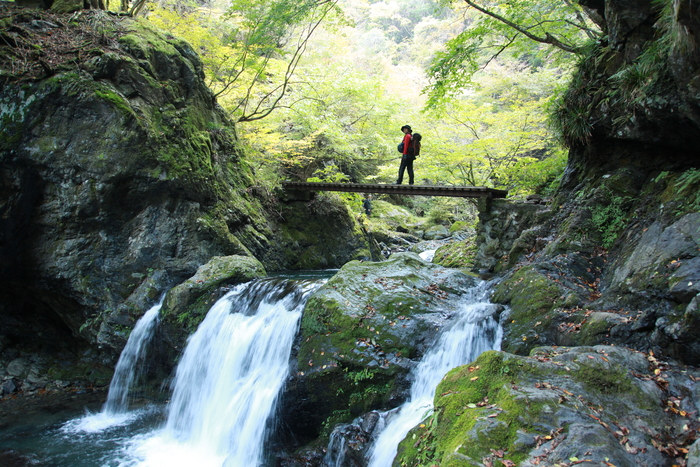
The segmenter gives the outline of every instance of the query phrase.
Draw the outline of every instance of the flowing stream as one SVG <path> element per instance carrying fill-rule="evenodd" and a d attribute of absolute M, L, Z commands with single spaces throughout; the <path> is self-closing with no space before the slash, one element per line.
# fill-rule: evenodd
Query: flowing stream
<path fill-rule="evenodd" d="M 301 286 L 280 280 L 260 280 L 238 286 L 214 304 L 197 330 L 190 338 L 176 372 L 172 387 L 173 391 L 164 428 L 135 441 L 128 449 L 129 457 L 122 465 L 148 467 L 176 466 L 221 467 L 251 467 L 260 465 L 264 462 L 263 448 L 267 424 L 274 411 L 278 395 L 287 376 L 292 345 L 306 298 L 319 284 Z"/>
<path fill-rule="evenodd" d="M 396 455 L 398 445 L 410 430 L 432 413 L 434 393 L 440 381 L 450 369 L 474 361 L 483 351 L 500 349 L 502 331 L 496 316 L 498 307 L 487 300 L 487 283 L 482 283 L 465 294 L 461 308 L 452 319 L 456 322 L 442 334 L 432 349 L 427 352 L 415 370 L 415 379 L 410 391 L 410 395 L 407 401 L 397 409 L 383 415 L 385 425 L 376 439 L 370 451 L 369 467 L 390 467 Z M 336 458 L 336 465 L 341 465 Z"/>
<path fill-rule="evenodd" d="M 291 351 L 303 307 L 309 295 L 321 285 L 324 279 L 309 277 L 302 280 L 282 278 L 263 279 L 236 286 L 213 305 L 195 333 L 190 337 L 178 365 L 171 385 L 172 397 L 166 406 L 154 404 L 136 408 L 129 407 L 129 389 L 138 374 L 138 368 L 158 321 L 159 304 L 144 314 L 135 327 L 119 360 L 106 402 L 98 413 L 70 419 L 61 412 L 28 414 L 12 426 L 0 428 L 0 465 L 9 454 L 14 465 L 40 465 L 54 467 L 249 467 L 267 465 L 265 443 L 280 391 L 288 374 Z M 496 319 L 497 307 L 487 301 L 486 285 L 482 285 L 465 293 L 463 307 L 450 319 L 454 324 L 446 330 L 416 368 L 410 398 L 399 408 L 382 415 L 369 457 L 369 467 L 390 467 L 398 446 L 409 430 L 431 413 L 434 392 L 443 375 L 453 367 L 470 362 L 483 351 L 500 347 L 501 331 Z M 335 439 L 333 459 L 326 459 L 326 465 L 343 466 L 343 439 Z"/>
<path fill-rule="evenodd" d="M 309 295 L 326 280 L 317 277 L 301 280 L 276 278 L 255 280 L 235 287 L 213 305 L 196 331 L 189 339 L 176 370 L 172 383 L 172 397 L 165 408 L 154 405 L 132 410 L 128 406 L 128 391 L 147 342 L 157 322 L 158 305 L 146 313 L 135 328 L 117 366 L 107 400 L 101 412 L 72 419 L 57 425 L 55 420 L 60 414 L 47 418 L 45 422 L 29 421 L 5 430 L 0 426 L 0 465 L 7 453 L 27 464 L 60 467 L 253 467 L 266 464 L 264 445 L 278 397 L 288 373 L 292 346 L 303 307 Z M 110 422 L 95 422 L 101 417 Z M 122 416 L 126 421 L 114 422 Z"/>

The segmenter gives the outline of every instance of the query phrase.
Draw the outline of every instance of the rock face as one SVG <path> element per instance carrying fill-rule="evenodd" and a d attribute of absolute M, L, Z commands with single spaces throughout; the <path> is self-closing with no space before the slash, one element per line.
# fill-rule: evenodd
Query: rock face
<path fill-rule="evenodd" d="M 401 446 L 397 465 L 569 465 L 575 463 L 625 465 L 698 465 L 697 424 L 693 415 L 698 405 L 695 367 L 700 361 L 697 328 L 700 258 L 700 174 L 697 151 L 700 140 L 700 50 L 693 44 L 700 31 L 698 8 L 693 2 L 675 1 L 660 10 L 646 0 L 607 2 L 589 0 L 579 2 L 594 13 L 607 37 L 582 64 L 564 100 L 562 125 L 571 148 L 569 162 L 557 195 L 550 202 L 536 204 L 495 201 L 491 211 L 481 211 L 475 269 L 503 274 L 491 300 L 510 306 L 504 321 L 503 353 L 488 352 L 470 365 L 452 370 L 436 392 L 434 415 L 410 433 Z M 664 365 L 662 357 L 678 363 Z"/>
<path fill-rule="evenodd" d="M 615 347 L 597 346 L 570 348 L 536 348 L 528 358 L 492 351 L 485 353 L 470 365 L 458 368 L 447 374 L 436 391 L 435 411 L 431 417 L 409 434 L 400 446 L 396 465 L 429 465 L 452 466 L 493 465 L 567 465 L 575 464 L 629 466 L 667 466 L 668 458 L 681 457 L 694 438 L 689 435 L 687 414 L 697 410 L 692 399 L 697 397 L 696 374 L 680 370 L 637 352 Z"/>
<path fill-rule="evenodd" d="M 28 330 L 55 337 L 53 346 L 79 354 L 90 346 L 102 348 L 88 363 L 110 370 L 134 322 L 169 288 L 190 277 L 213 257 L 235 255 L 261 259 L 269 271 L 297 267 L 337 267 L 358 256 L 365 245 L 362 233 L 346 209 L 333 212 L 333 238 L 324 238 L 325 246 L 308 253 L 318 234 L 305 231 L 303 241 L 277 242 L 278 231 L 285 229 L 285 238 L 294 238 L 299 228 L 274 215 L 282 210 L 272 194 L 254 189 L 247 163 L 239 150 L 233 126 L 205 84 L 201 61 L 188 44 L 151 27 L 147 22 L 96 11 L 82 11 L 68 17 L 4 5 L 0 6 L 0 162 L 0 320 L 10 342 L 23 342 Z M 285 204 L 288 219 L 314 207 L 312 203 Z M 317 208 L 314 219 L 321 224 L 326 212 Z"/>
<path fill-rule="evenodd" d="M 283 398 L 285 402 L 282 418 L 298 439 L 311 439 L 319 435 L 319 430 L 324 423 L 332 429 L 332 421 L 347 421 L 372 409 L 397 405 L 405 399 L 408 386 L 405 375 L 435 339 L 437 332 L 449 319 L 458 305 L 460 295 L 476 284 L 476 279 L 459 271 L 424 262 L 416 253 L 403 252 L 392 255 L 387 261 L 376 263 L 354 261 L 347 264 L 309 299 L 303 313 L 297 356 L 297 374 L 290 380 Z"/>
<path fill-rule="evenodd" d="M 697 18 L 686 13 L 696 7 L 683 1 L 673 3 L 674 8 L 658 10 L 642 0 L 622 2 L 581 2 L 599 14 L 608 38 L 581 67 L 564 101 L 568 107 L 581 109 L 591 132 L 578 140 L 570 133 L 570 158 L 559 192 L 548 205 L 494 201 L 492 211 L 482 213 L 476 266 L 487 272 L 508 271 L 493 295 L 496 301 L 511 304 L 512 315 L 505 328 L 504 349 L 524 355 L 537 345 L 584 345 L 615 343 L 646 350 L 691 364 L 699 364 L 700 355 L 686 329 L 694 319 L 700 267 L 700 207 L 697 144 L 700 137 L 699 94 L 694 90 L 700 77 L 699 50 L 682 46 L 700 32 Z M 646 80 L 633 89 L 624 79 L 645 63 Z"/>

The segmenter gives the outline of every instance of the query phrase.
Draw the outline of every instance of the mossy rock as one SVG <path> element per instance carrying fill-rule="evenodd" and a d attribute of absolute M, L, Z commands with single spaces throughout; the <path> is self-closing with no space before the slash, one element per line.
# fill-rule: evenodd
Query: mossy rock
<path fill-rule="evenodd" d="M 471 237 L 464 240 L 449 243 L 437 249 L 433 258 L 433 262 L 446 267 L 457 268 L 466 268 L 470 269 L 474 266 L 477 249 L 476 241 L 475 237 Z"/>
<path fill-rule="evenodd" d="M 558 307 L 579 304 L 576 297 L 570 298 L 570 292 L 533 266 L 527 266 L 520 269 L 502 281 L 495 287 L 492 297 L 493 302 L 509 305 L 511 310 L 508 320 L 504 324 L 503 350 L 521 355 L 526 354 L 535 346 L 555 343 L 549 335 L 555 316 L 554 310 Z"/>
<path fill-rule="evenodd" d="M 446 375 L 436 391 L 434 414 L 410 432 L 400 445 L 394 465 L 408 466 L 437 465 L 444 467 L 495 465 L 503 461 L 503 465 L 557 465 L 587 458 L 592 465 L 636 466 L 643 459 L 646 465 L 665 465 L 667 458 L 655 447 L 657 428 L 665 423 L 672 432 L 683 420 L 664 411 L 661 404 L 664 394 L 651 380 L 649 362 L 643 354 L 631 350 L 613 347 L 599 346 L 571 348 L 537 348 L 528 358 L 496 351 L 485 352 L 473 363 L 454 369 Z"/>
<path fill-rule="evenodd" d="M 194 276 L 173 288 L 166 295 L 161 313 L 164 320 L 176 320 L 181 323 L 186 323 L 189 330 L 194 330 L 204 317 L 210 307 L 217 298 L 216 294 L 212 295 L 216 288 L 224 284 L 249 281 L 256 278 L 265 277 L 267 274 L 262 264 L 254 258 L 244 256 L 234 255 L 232 256 L 217 256 L 199 268 Z"/>
<path fill-rule="evenodd" d="M 83 10 L 84 4 L 83 0 L 54 0 L 51 5 L 50 12 L 58 14 L 67 14 L 72 13 Z"/>
<path fill-rule="evenodd" d="M 373 212 L 372 216 L 373 222 L 383 222 L 391 227 L 404 226 L 415 224 L 419 221 L 418 217 L 405 208 L 385 201 L 378 200 L 373 202 Z"/>
<path fill-rule="evenodd" d="M 335 194 L 318 195 L 309 202 L 298 201 L 282 204 L 279 222 L 273 220 L 274 240 L 276 247 L 255 255 L 267 264 L 274 264 L 276 270 L 303 270 L 336 268 L 353 259 L 367 257 L 371 247 L 362 226 L 349 210 L 347 205 Z"/>
<path fill-rule="evenodd" d="M 389 407 L 400 402 L 408 388 L 405 377 L 415 362 L 435 340 L 439 330 L 459 304 L 461 295 L 476 284 L 476 279 L 461 272 L 423 261 L 417 254 L 405 252 L 392 255 L 387 261 L 377 263 L 353 261 L 343 266 L 339 272 L 310 297 L 303 312 L 299 350 L 297 354 L 298 370 L 285 398 L 295 400 L 290 418 L 303 418 L 317 428 L 336 412 L 343 411 L 350 418 L 373 409 Z"/>

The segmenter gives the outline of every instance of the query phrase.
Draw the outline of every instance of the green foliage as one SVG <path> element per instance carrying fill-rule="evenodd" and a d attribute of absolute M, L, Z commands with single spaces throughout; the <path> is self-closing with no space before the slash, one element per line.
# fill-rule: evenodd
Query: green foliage
<path fill-rule="evenodd" d="M 435 205 L 428 213 L 428 218 L 431 223 L 436 224 L 451 223 L 455 218 L 447 207 L 443 205 Z"/>
<path fill-rule="evenodd" d="M 592 126 L 589 120 L 589 115 L 593 106 L 593 100 L 596 90 L 586 77 L 596 65 L 602 54 L 601 49 L 596 46 L 591 46 L 587 54 L 580 58 L 576 66 L 576 71 L 567 86 L 560 88 L 553 96 L 552 100 L 548 103 L 547 108 L 550 118 L 549 122 L 555 133 L 560 137 L 563 144 L 569 147 L 587 143 L 591 136 Z"/>
<path fill-rule="evenodd" d="M 635 118 L 635 114 L 645 106 L 672 81 L 669 72 L 669 60 L 675 55 L 688 53 L 692 48 L 693 40 L 686 27 L 677 22 L 672 0 L 655 0 L 654 5 L 658 18 L 656 25 L 657 34 L 654 40 L 648 41 L 639 55 L 632 60 L 620 63 L 615 59 L 611 60 L 615 52 L 599 44 L 592 44 L 577 66 L 577 71 L 566 91 L 559 96 L 552 108 L 552 122 L 562 136 L 565 144 L 569 147 L 587 143 L 591 136 L 591 126 L 592 114 L 602 108 L 614 109 L 616 113 L 611 116 L 615 124 L 621 126 L 626 125 Z M 606 87 L 599 87 L 594 78 L 603 69 L 613 71 Z"/>
<path fill-rule="evenodd" d="M 517 162 L 504 170 L 502 178 L 503 184 L 508 188 L 510 196 L 525 195 L 534 193 L 538 193 L 547 196 L 552 195 L 558 187 L 562 175 L 568 159 L 567 153 L 563 149 L 557 148 L 551 156 L 541 160 L 535 158 L 523 157 L 517 160 Z"/>
<path fill-rule="evenodd" d="M 629 197 L 625 197 L 613 194 L 608 190 L 609 199 L 607 204 L 597 204 L 592 210 L 591 215 L 591 219 L 595 228 L 602 235 L 602 246 L 607 249 L 611 247 L 625 226 L 627 217 L 627 206 L 631 200 Z"/>
<path fill-rule="evenodd" d="M 314 177 L 311 177 L 305 181 L 312 182 L 317 182 L 340 183 L 349 182 L 349 177 L 340 171 L 338 167 L 334 165 L 330 165 L 318 170 L 314 173 Z M 337 192 L 337 196 L 346 201 L 351 206 L 358 203 L 361 198 L 361 194 L 355 193 Z"/>
<path fill-rule="evenodd" d="M 678 198 L 684 200 L 683 204 L 680 210 L 683 212 L 687 212 L 700 211 L 700 169 L 690 169 L 679 176 L 676 182 L 675 186 L 678 192 Z"/>
<path fill-rule="evenodd" d="M 212 15 L 203 10 L 182 10 L 176 4 L 166 9 L 158 9 L 150 17 L 151 21 L 187 39 L 203 57 L 209 83 L 222 105 L 240 122 L 248 122 L 266 118 L 283 104 L 296 69 L 306 49 L 309 40 L 320 23 L 339 17 L 340 11 L 337 7 L 337 1 L 319 2 L 315 0 L 234 0 L 225 15 Z"/>
<path fill-rule="evenodd" d="M 345 373 L 345 378 L 357 386 L 360 382 L 373 379 L 376 373 L 376 371 L 371 370 L 367 368 L 363 368 L 362 370 L 358 371 L 354 371 L 350 372 L 348 368 L 344 368 Z"/>
<path fill-rule="evenodd" d="M 218 12 L 177 6 L 154 10 L 149 19 L 187 39 L 202 57 L 206 77 L 220 104 L 245 125 L 238 125 L 237 132 L 250 161 L 255 184 L 272 189 L 281 180 L 335 179 L 356 182 L 392 183 L 395 179 L 400 157 L 395 148 L 401 137 L 399 126 L 408 123 L 424 136 L 423 152 L 415 164 L 418 183 L 452 184 L 505 187 L 517 193 L 535 191 L 558 177 L 552 173 L 557 163 L 539 164 L 553 156 L 560 161 L 556 137 L 548 130 L 542 107 L 564 78 L 558 70 L 539 66 L 528 70 L 505 54 L 470 81 L 476 85 L 466 95 L 428 113 L 419 113 L 425 101 L 416 85 L 430 56 L 458 30 L 452 11 L 435 3 L 414 0 L 380 1 L 371 4 L 343 3 L 346 17 L 357 21 L 353 26 L 334 10 L 319 23 L 321 12 L 310 2 L 236 0 L 222 17 Z M 304 53 L 304 61 L 297 61 L 299 51 Z M 337 167 L 337 173 L 330 173 L 327 167 Z M 314 27 L 312 36 L 302 31 Z M 517 162 L 525 156 L 529 163 Z M 352 203 L 352 196 L 342 195 Z"/>
<path fill-rule="evenodd" d="M 474 77 L 474 85 L 468 97 L 454 100 L 434 109 L 434 119 L 431 123 L 437 134 L 424 135 L 424 148 L 421 156 L 416 162 L 417 179 L 437 180 L 442 183 L 506 188 L 516 194 L 536 192 L 559 177 L 565 162 L 565 156 L 554 133 L 550 130 L 544 108 L 550 97 L 565 80 L 563 75 L 555 69 L 542 69 L 534 72 L 512 63 L 493 63 L 489 73 L 481 73 Z"/>
<path fill-rule="evenodd" d="M 429 71 L 431 83 L 427 89 L 429 96 L 429 105 L 435 105 L 459 95 L 465 87 L 471 84 L 473 75 L 507 50 L 510 55 L 537 68 L 544 61 L 553 63 L 558 60 L 567 59 L 571 53 L 579 53 L 586 44 L 600 34 L 597 29 L 582 13 L 580 6 L 574 2 L 516 0 L 508 2 L 489 3 L 488 8 L 493 15 L 474 10 L 467 10 L 467 29 L 448 42 L 444 51 L 437 54 Z M 487 6 L 481 2 L 473 2 L 474 6 Z"/>

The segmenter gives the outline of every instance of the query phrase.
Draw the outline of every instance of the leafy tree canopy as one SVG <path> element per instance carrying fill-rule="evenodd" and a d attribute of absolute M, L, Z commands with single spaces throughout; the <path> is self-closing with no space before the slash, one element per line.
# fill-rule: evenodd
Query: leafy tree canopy
<path fill-rule="evenodd" d="M 584 53 L 588 44 L 600 37 L 601 33 L 596 24 L 588 19 L 578 4 L 568 0 L 511 0 L 507 2 L 482 0 L 464 0 L 465 9 L 463 10 L 465 29 L 447 43 L 444 50 L 437 54 L 428 72 L 431 82 L 427 89 L 430 105 L 435 105 L 458 94 L 472 83 L 472 78 L 477 71 L 483 69 L 496 58 L 506 55 L 536 68 L 544 64 L 555 65 L 571 60 L 571 55 Z"/>

